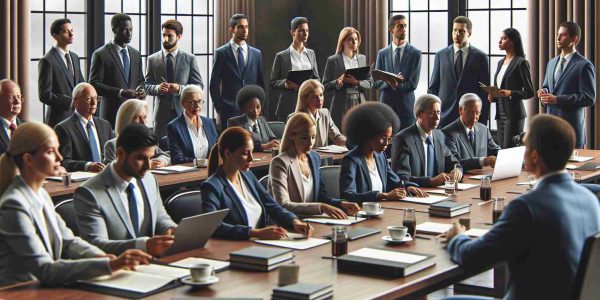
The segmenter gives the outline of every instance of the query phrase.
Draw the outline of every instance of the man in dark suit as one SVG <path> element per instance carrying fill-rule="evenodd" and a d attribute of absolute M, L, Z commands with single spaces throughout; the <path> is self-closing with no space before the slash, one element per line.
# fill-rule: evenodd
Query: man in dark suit
<path fill-rule="evenodd" d="M 446 136 L 446 145 L 452 154 L 459 160 L 465 172 L 471 169 L 479 169 L 486 166 L 494 167 L 497 153 L 500 148 L 494 141 L 488 128 L 484 125 L 477 122 L 481 113 L 482 103 L 481 99 L 475 93 L 467 93 L 462 96 L 459 102 L 459 111 L 460 117 L 442 130 Z"/>
<path fill-rule="evenodd" d="M 401 81 L 399 84 L 395 81 L 386 82 L 381 80 L 375 82 L 375 87 L 381 90 L 380 101 L 392 107 L 401 120 L 401 130 L 415 123 L 413 110 L 415 99 L 414 91 L 418 85 L 421 69 L 421 51 L 408 43 L 407 37 L 408 29 L 407 21 L 405 15 L 395 15 L 390 18 L 388 25 L 388 29 L 393 37 L 392 43 L 378 52 L 375 69 L 397 74 Z"/>
<path fill-rule="evenodd" d="M 459 162 L 445 145 L 445 137 L 441 130 L 437 130 L 440 119 L 441 109 L 441 100 L 435 95 L 426 94 L 421 96 L 415 101 L 414 111 L 417 122 L 395 135 L 392 142 L 392 169 L 404 180 L 410 181 L 425 187 L 433 187 L 443 185 L 446 180 L 459 180 L 463 177 Z"/>
<path fill-rule="evenodd" d="M 141 56 L 138 50 L 128 45 L 131 42 L 133 29 L 131 19 L 127 14 L 117 13 L 111 18 L 111 25 L 114 36 L 113 40 L 95 51 L 92 56 L 89 80 L 101 97 L 100 102 L 100 118 L 107 120 L 114 128 L 116 114 L 121 104 L 126 100 L 134 98 L 145 100 L 146 94 L 143 89 L 144 79 Z"/>
<path fill-rule="evenodd" d="M 238 91 L 244 86 L 250 84 L 256 84 L 264 88 L 264 81 L 262 71 L 262 56 L 261 51 L 248 45 L 246 42 L 248 35 L 248 20 L 246 16 L 242 14 L 237 14 L 232 16 L 229 22 L 229 30 L 232 34 L 232 39 L 226 44 L 216 49 L 213 64 L 210 82 L 210 94 L 215 108 L 219 115 L 221 128 L 225 130 L 228 118 L 242 114 L 236 106 L 236 96 Z"/>
<path fill-rule="evenodd" d="M 9 79 L 0 80 L 0 120 L 1 124 L 0 133 L 0 155 L 7 151 L 10 141 L 12 133 L 23 121 L 17 116 L 21 113 L 22 104 L 21 91 L 19 85 L 15 82 Z"/>
<path fill-rule="evenodd" d="M 60 145 L 59 150 L 63 157 L 62 165 L 70 172 L 77 171 L 99 172 L 103 170 L 105 165 L 100 162 L 103 160 L 103 146 L 109 140 L 114 138 L 114 134 L 110 125 L 107 121 L 93 116 L 96 111 L 98 100 L 97 94 L 93 86 L 87 83 L 80 83 L 74 88 L 73 95 L 73 106 L 75 110 L 72 116 L 55 126 Z"/>
<path fill-rule="evenodd" d="M 64 18 L 55 20 L 51 25 L 50 32 L 56 43 L 45 55 L 39 62 L 38 67 L 38 88 L 40 101 L 47 106 L 45 121 L 49 126 L 53 127 L 71 115 L 72 111 L 71 105 L 72 93 L 73 88 L 78 84 L 85 81 L 80 66 L 79 56 L 68 49 L 69 45 L 73 43 L 74 37 L 73 28 L 69 19 Z"/>
<path fill-rule="evenodd" d="M 543 105 L 546 105 L 546 112 L 550 114 L 558 116 L 564 119 L 574 128 L 576 135 L 576 143 L 575 147 L 580 149 L 584 147 L 586 143 L 585 130 L 585 107 L 594 105 L 596 94 L 595 88 L 596 84 L 594 67 L 592 63 L 577 52 L 575 48 L 580 39 L 581 31 L 580 26 L 573 22 L 562 22 L 559 28 L 557 36 L 557 45 L 561 52 L 559 56 L 554 58 L 547 63 L 546 72 L 542 88 L 537 93 Z"/>
<path fill-rule="evenodd" d="M 428 93 L 438 96 L 442 101 L 442 112 L 440 126 L 442 127 L 446 126 L 458 118 L 458 105 L 460 97 L 466 93 L 475 93 L 482 99 L 487 99 L 487 94 L 479 87 L 479 82 L 489 86 L 490 78 L 488 59 L 486 54 L 468 43 L 472 30 L 472 23 L 467 17 L 459 16 L 453 22 L 453 44 L 437 52 L 435 56 L 433 72 L 429 84 Z M 482 112 L 478 122 L 484 124 L 488 124 L 490 105 L 487 101 L 482 107 Z"/>
<path fill-rule="evenodd" d="M 463 233 L 467 229 L 456 223 L 446 235 L 449 242 L 447 247 L 452 259 L 462 267 L 471 270 L 481 270 L 506 261 L 511 275 L 507 293 L 503 299 L 571 299 L 575 275 L 586 238 L 600 231 L 600 207 L 595 195 L 572 180 L 571 176 L 565 171 L 566 164 L 574 148 L 576 134 L 567 122 L 557 117 L 549 115 L 537 115 L 531 121 L 525 140 L 525 164 L 529 173 L 537 176 L 537 182 L 532 191 L 520 196 L 509 203 L 492 229 L 480 238 L 473 240 Z"/>

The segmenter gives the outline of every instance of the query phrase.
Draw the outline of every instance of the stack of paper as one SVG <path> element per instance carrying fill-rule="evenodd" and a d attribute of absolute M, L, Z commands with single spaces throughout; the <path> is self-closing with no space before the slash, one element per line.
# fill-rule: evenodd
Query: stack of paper
<path fill-rule="evenodd" d="M 324 239 L 314 238 L 309 239 L 292 239 L 270 240 L 254 240 L 254 242 L 262 244 L 292 249 L 300 250 L 304 250 L 326 244 L 330 242 L 330 240 Z"/>
<path fill-rule="evenodd" d="M 480 237 L 487 233 L 489 230 L 490 229 L 485 229 L 471 228 L 464 233 L 467 235 L 473 237 Z"/>
<path fill-rule="evenodd" d="M 427 197 L 406 197 L 400 200 L 403 201 L 422 204 L 431 204 L 446 200 L 449 198 L 446 196 L 442 196 L 430 195 Z"/>
<path fill-rule="evenodd" d="M 194 167 L 191 167 L 179 165 L 172 165 L 174 166 L 169 166 L 158 168 L 150 171 L 153 173 L 156 174 L 173 174 L 189 172 L 197 171 L 198 169 Z"/>
<path fill-rule="evenodd" d="M 362 217 L 355 218 L 351 217 L 347 219 L 320 218 L 308 218 L 304 219 L 304 221 L 329 225 L 345 225 L 345 226 L 354 224 L 366 220 L 366 218 L 360 218 Z"/>
<path fill-rule="evenodd" d="M 84 181 L 97 175 L 96 173 L 80 171 L 76 171 L 71 173 L 71 182 L 77 182 Z M 57 181 L 62 181 L 62 176 L 53 176 L 47 178 L 48 180 Z"/>
<path fill-rule="evenodd" d="M 331 145 L 320 147 L 315 148 L 314 150 L 327 153 L 331 153 L 340 154 L 345 153 L 349 151 L 346 147 L 342 146 L 334 145 L 333 144 Z"/>
<path fill-rule="evenodd" d="M 441 234 L 449 230 L 452 226 L 452 224 L 441 223 L 431 222 L 427 222 L 419 224 L 416 226 L 416 230 L 418 233 L 429 234 Z"/>

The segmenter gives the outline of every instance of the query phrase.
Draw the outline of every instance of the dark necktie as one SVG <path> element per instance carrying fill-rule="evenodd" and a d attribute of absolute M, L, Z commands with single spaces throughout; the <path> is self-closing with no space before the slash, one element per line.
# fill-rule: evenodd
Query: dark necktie
<path fill-rule="evenodd" d="M 463 69 L 463 57 L 462 50 L 459 49 L 458 51 L 458 55 L 455 64 L 455 72 L 458 80 L 459 79 L 460 79 Z"/>
<path fill-rule="evenodd" d="M 94 130 L 93 129 L 93 125 L 91 121 L 88 121 L 86 125 L 89 141 L 89 146 L 91 151 L 92 157 L 92 161 L 95 162 L 99 162 L 101 161 L 98 144 L 96 140 L 96 135 Z"/>
<path fill-rule="evenodd" d="M 131 183 L 130 182 L 127 188 L 127 193 L 129 212 L 130 217 L 132 224 L 136 237 L 139 235 L 139 225 L 138 212 L 137 203 L 134 191 L 136 187 Z"/>
<path fill-rule="evenodd" d="M 16 129 L 18 127 L 13 123 L 12 122 L 9 126 L 10 137 L 12 137 L 12 135 Z"/>
<path fill-rule="evenodd" d="M 427 172 L 426 176 L 431 177 L 435 176 L 434 175 L 435 165 L 435 154 L 434 147 L 433 145 L 431 136 L 427 136 L 426 140 L 425 141 L 427 145 L 427 168 L 426 172 Z"/>
<path fill-rule="evenodd" d="M 245 62 L 243 54 L 243 50 L 241 46 L 239 46 L 237 50 L 238 58 L 238 65 L 240 74 L 242 74 L 243 76 L 245 69 Z"/>
<path fill-rule="evenodd" d="M 261 138 L 257 123 L 253 123 L 255 124 L 252 127 L 252 133 L 251 131 L 254 140 L 256 141 L 260 141 L 262 144 L 262 138 Z"/>
<path fill-rule="evenodd" d="M 401 49 L 402 48 L 398 47 L 395 52 L 394 67 L 394 72 L 395 74 L 399 74 L 401 72 L 400 69 L 401 53 Z"/>
<path fill-rule="evenodd" d="M 560 63 L 558 69 L 558 70 L 555 75 L 554 80 L 555 84 L 558 81 L 564 69 L 564 65 L 566 61 L 567 60 L 563 57 L 560 58 Z"/>
<path fill-rule="evenodd" d="M 170 53 L 168 53 L 166 59 L 166 78 L 169 83 L 173 83 L 174 81 L 174 59 L 172 54 Z"/>
<path fill-rule="evenodd" d="M 127 54 L 127 50 L 125 49 L 121 49 L 121 56 L 122 56 L 124 72 L 126 80 L 127 85 L 129 85 L 130 75 L 130 62 L 129 57 Z"/>
<path fill-rule="evenodd" d="M 468 133 L 468 138 L 472 148 L 473 148 L 473 151 L 475 151 L 475 141 L 474 132 L 473 130 L 469 130 Z"/>
<path fill-rule="evenodd" d="M 75 79 L 73 66 L 72 63 L 69 53 L 66 53 L 65 56 L 65 58 L 67 62 L 67 68 L 69 72 L 73 78 L 74 79 Z"/>

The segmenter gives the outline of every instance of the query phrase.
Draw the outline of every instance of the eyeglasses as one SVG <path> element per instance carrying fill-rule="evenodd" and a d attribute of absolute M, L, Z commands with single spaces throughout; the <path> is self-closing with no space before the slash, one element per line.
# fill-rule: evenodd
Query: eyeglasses
<path fill-rule="evenodd" d="M 96 97 L 88 97 L 86 98 L 80 97 L 77 99 L 86 102 L 84 103 L 91 104 L 92 102 L 94 103 L 98 102 L 98 98 Z"/>
<path fill-rule="evenodd" d="M 181 101 L 185 103 L 193 106 L 194 105 L 199 106 L 203 105 L 205 101 L 204 100 L 194 101 L 182 100 L 184 101 Z"/>

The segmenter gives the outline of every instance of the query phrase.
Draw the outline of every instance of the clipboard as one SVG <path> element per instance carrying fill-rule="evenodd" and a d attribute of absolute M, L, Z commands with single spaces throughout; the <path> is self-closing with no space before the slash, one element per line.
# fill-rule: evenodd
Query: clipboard
<path fill-rule="evenodd" d="M 305 81 L 311 78 L 313 74 L 313 70 L 311 69 L 307 69 L 309 70 L 305 70 L 289 71 L 286 80 L 290 81 L 298 85 L 300 85 Z"/>
<path fill-rule="evenodd" d="M 479 85 L 481 89 L 490 95 L 494 98 L 506 98 L 500 93 L 500 89 L 498 87 L 492 86 L 487 86 L 484 84 L 480 82 L 479 81 Z"/>

